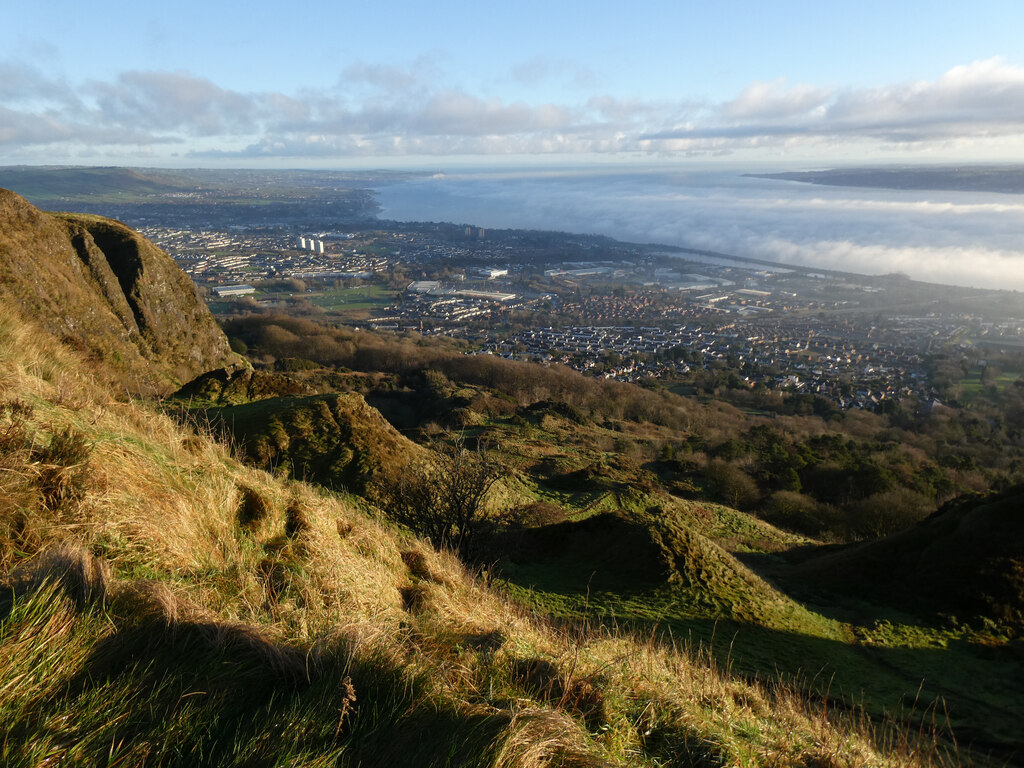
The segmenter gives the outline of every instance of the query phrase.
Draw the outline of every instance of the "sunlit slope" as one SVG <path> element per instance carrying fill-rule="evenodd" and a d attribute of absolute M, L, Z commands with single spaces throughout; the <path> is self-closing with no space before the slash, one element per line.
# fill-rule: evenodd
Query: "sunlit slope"
<path fill-rule="evenodd" d="M 6 312 L 0 322 L 0 572 L 0 762 L 11 767 L 46 764 L 213 765 L 559 766 L 728 764 L 733 765 L 915 765 L 925 758 L 893 743 L 877 745 L 864 725 L 842 718 L 830 721 L 815 707 L 784 691 L 727 678 L 703 661 L 653 640 L 639 641 L 612 632 L 554 628 L 513 607 L 474 581 L 457 562 L 381 522 L 354 497 L 335 495 L 242 466 L 223 448 L 137 403 L 117 402 L 78 355 Z"/>
<path fill-rule="evenodd" d="M 43 213 L 12 192 L 0 189 L 0 293 L 9 311 L 17 311 L 68 343 L 103 363 L 94 370 L 133 393 L 165 395 L 199 374 L 234 360 L 225 338 L 190 280 L 168 256 L 135 232 L 117 222 L 93 216 Z"/>

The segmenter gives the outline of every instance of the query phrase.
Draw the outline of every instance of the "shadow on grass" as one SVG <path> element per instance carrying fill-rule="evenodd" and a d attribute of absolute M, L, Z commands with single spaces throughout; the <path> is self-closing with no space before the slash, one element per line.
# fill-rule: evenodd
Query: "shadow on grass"
<path fill-rule="evenodd" d="M 414 675 L 393 655 L 360 650 L 343 636 L 304 648 L 279 643 L 261 631 L 245 625 L 173 617 L 187 607 L 171 605 L 166 594 L 139 588 L 126 599 L 115 591 L 110 602 L 75 603 L 67 584 L 43 581 L 40 588 L 15 595 L 0 622 L 0 678 L 0 709 L 3 721 L 0 762 L 13 768 L 55 761 L 70 764 L 153 764 L 176 766 L 374 765 L 488 767 L 519 738 L 534 733 L 559 753 L 566 768 L 585 768 L 600 765 L 557 730 L 566 723 L 545 721 L 546 714 L 471 707 L 439 695 L 426 678 Z M 53 671 L 32 682 L 14 661 L 27 636 Z M 71 656 L 62 651 L 72 639 L 81 652 Z"/>
<path fill-rule="evenodd" d="M 112 733 L 104 734 L 103 743 L 164 743 L 163 764 L 272 766 L 282 764 L 282 754 L 300 758 L 335 755 L 340 765 L 445 766 L 484 766 L 512 719 L 507 715 L 463 713 L 429 697 L 423 686 L 383 659 L 356 659 L 342 642 L 313 654 L 274 645 L 244 629 L 205 623 L 184 622 L 171 627 L 146 624 L 122 629 L 95 644 L 79 673 L 68 684 L 62 695 L 66 700 L 91 701 L 105 690 L 134 692 L 140 701 L 122 713 Z M 167 733 L 177 734 L 173 744 L 166 741 Z"/>
<path fill-rule="evenodd" d="M 980 757 L 991 756 L 997 765 L 1024 761 L 1024 693 L 1018 683 L 1024 679 L 1024 648 L 1015 645 L 985 645 L 951 637 L 940 647 L 914 647 L 894 644 L 892 637 L 857 636 L 847 627 L 847 640 L 764 626 L 735 618 L 719 606 L 703 603 L 681 587 L 636 585 L 630 590 L 599 590 L 594 584 L 606 585 L 608 578 L 588 580 L 585 573 L 571 573 L 571 565 L 584 569 L 584 564 L 561 561 L 556 565 L 535 563 L 507 572 L 499 583 L 510 597 L 571 624 L 602 625 L 709 659 L 720 670 L 771 686 L 781 683 L 804 694 L 812 706 L 863 714 L 876 724 L 881 748 L 889 746 L 901 735 L 934 733 L 938 740 Z M 825 613 L 819 605 L 804 605 L 810 612 Z"/>

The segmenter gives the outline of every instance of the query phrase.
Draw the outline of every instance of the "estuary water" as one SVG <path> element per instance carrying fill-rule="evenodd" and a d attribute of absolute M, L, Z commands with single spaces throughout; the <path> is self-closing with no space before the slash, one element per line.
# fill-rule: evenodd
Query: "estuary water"
<path fill-rule="evenodd" d="M 894 190 L 826 186 L 745 176 L 743 171 L 588 167 L 568 169 L 487 169 L 447 172 L 377 188 L 383 218 L 410 221 L 446 221 L 486 228 L 518 228 L 601 234 L 625 241 L 667 244 L 777 262 L 871 274 L 902 273 L 919 280 L 965 286 L 1024 290 L 1024 195 L 942 191 Z"/>

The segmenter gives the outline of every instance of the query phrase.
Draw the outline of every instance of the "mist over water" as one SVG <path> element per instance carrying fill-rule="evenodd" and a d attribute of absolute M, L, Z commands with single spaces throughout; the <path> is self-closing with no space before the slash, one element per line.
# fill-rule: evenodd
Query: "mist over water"
<path fill-rule="evenodd" d="M 848 188 L 746 177 L 739 171 L 646 171 L 595 168 L 570 171 L 510 170 L 457 172 L 378 188 L 383 217 L 401 220 L 446 221 L 489 228 L 542 229 L 607 235 L 625 241 L 668 244 L 778 262 L 872 274 L 903 273 L 920 280 L 966 286 L 1024 290 L 1024 196 L 986 193 Z"/>

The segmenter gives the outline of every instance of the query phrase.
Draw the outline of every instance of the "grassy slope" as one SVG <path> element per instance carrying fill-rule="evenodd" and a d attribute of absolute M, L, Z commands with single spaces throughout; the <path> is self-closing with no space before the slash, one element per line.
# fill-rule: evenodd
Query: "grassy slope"
<path fill-rule="evenodd" d="M 990 744 L 1012 749 L 1019 739 L 1016 724 L 1024 714 L 1024 698 L 1000 683 L 1020 677 L 1019 652 L 997 634 L 939 626 L 878 606 L 862 606 L 846 598 L 800 602 L 758 574 L 781 573 L 785 550 L 814 548 L 816 544 L 725 506 L 665 495 L 641 457 L 660 441 L 678 436 L 654 425 L 624 422 L 602 426 L 552 406 L 525 409 L 506 417 L 487 416 L 464 405 L 495 403 L 495 395 L 477 386 L 448 386 L 397 399 L 376 395 L 370 400 L 415 433 L 415 425 L 457 414 L 467 437 L 495 447 L 514 470 L 491 497 L 495 507 L 506 510 L 538 504 L 558 507 L 572 524 L 557 524 L 496 541 L 480 553 L 485 562 L 498 561 L 499 587 L 511 600 L 555 615 L 684 639 L 741 673 L 770 681 L 780 674 L 817 694 L 845 703 L 862 703 L 873 716 L 909 710 L 918 701 L 912 720 L 930 719 L 936 706 L 953 721 L 960 737 L 984 750 Z M 280 421 L 302 450 L 311 450 L 329 470 L 337 450 L 305 439 L 288 414 L 300 403 L 315 403 L 321 398 L 306 398 L 282 408 L 272 400 L 237 408 L 236 435 L 272 436 L 267 419 Z M 365 437 L 346 441 L 359 454 L 379 452 Z M 343 470 L 319 481 L 357 488 Z M 515 552 L 525 535 L 529 549 L 546 551 L 542 558 Z M 645 565 L 656 560 L 665 567 L 652 577 Z M 300 476 L 317 477 L 304 468 Z"/>
<path fill-rule="evenodd" d="M 677 574 L 661 584 L 631 583 L 624 577 L 603 579 L 595 564 L 608 559 L 599 546 L 565 548 L 561 555 L 504 562 L 502 586 L 513 599 L 560 616 L 589 616 L 644 632 L 665 631 L 703 648 L 738 672 L 769 679 L 779 674 L 846 703 L 858 702 L 875 715 L 916 710 L 914 720 L 949 717 L 962 741 L 984 751 L 999 744 L 1003 754 L 1021 746 L 1019 724 L 1024 718 L 1024 699 L 1011 683 L 1024 675 L 1021 641 L 1009 641 L 998 632 L 963 626 L 938 626 L 921 617 L 830 593 L 827 599 L 806 598 L 806 587 L 792 597 L 757 574 L 782 574 L 783 550 L 815 547 L 814 542 L 786 533 L 748 515 L 720 505 L 622 489 L 629 471 L 611 469 L 604 478 L 577 477 L 577 484 L 559 484 L 556 491 L 521 472 L 516 490 L 520 499 L 554 502 L 563 506 L 572 520 L 587 519 L 597 511 L 624 508 L 647 514 L 646 527 L 675 530 L 678 545 Z M 584 427 L 546 418 L 542 423 L 518 432 L 495 424 L 491 440 L 526 464 L 555 455 L 561 467 L 589 466 L 600 460 L 601 427 Z M 729 553 L 756 566 L 756 574 Z M 883 558 L 870 567 L 886 569 Z M 808 583 L 825 582 L 821 574 Z M 700 578 L 685 578 L 687 570 Z"/>
<path fill-rule="evenodd" d="M 56 763 L 138 765 L 677 765 L 706 760 L 738 765 L 919 765 L 935 757 L 896 739 L 879 746 L 862 723 L 830 720 L 779 685 L 764 687 L 721 674 L 710 662 L 649 639 L 641 642 L 613 631 L 552 628 L 479 585 L 453 560 L 382 524 L 353 497 L 332 495 L 241 466 L 219 445 L 185 431 L 142 405 L 115 401 L 84 374 L 79 359 L 7 316 L 0 321 L 0 431 L 4 444 L 0 491 L 0 580 L 11 586 L 0 593 L 0 762 L 13 767 Z"/>
<path fill-rule="evenodd" d="M 726 506 L 665 496 L 640 456 L 668 434 L 658 427 L 627 423 L 601 426 L 545 406 L 500 419 L 454 405 L 486 401 L 491 395 L 477 387 L 450 387 L 444 404 L 424 393 L 412 409 L 385 398 L 372 398 L 394 419 L 416 417 L 409 424 L 459 412 L 466 436 L 496 447 L 514 471 L 491 498 L 504 510 L 536 504 L 559 507 L 572 523 L 553 525 L 524 534 L 529 548 L 547 551 L 544 556 L 520 556 L 517 536 L 492 543 L 482 554 L 485 561 L 498 560 L 501 590 L 512 600 L 557 615 L 685 638 L 743 674 L 771 680 L 779 674 L 839 701 L 860 702 L 875 716 L 908 709 L 915 696 L 920 701 L 913 719 L 930 718 L 932 705 L 945 707 L 961 738 L 980 746 L 1017 744 L 1016 724 L 1024 714 L 1024 699 L 999 683 L 1022 674 L 1015 646 L 996 634 L 934 625 L 879 606 L 861 606 L 846 598 L 800 602 L 758 574 L 781 573 L 785 551 L 816 545 Z M 249 424 L 237 421 L 237 433 L 270 434 L 265 425 Z M 277 417 L 273 400 L 241 408 Z M 664 569 L 652 577 L 642 564 L 662 561 Z M 341 471 L 335 479 L 354 487 Z M 335 450 L 321 451 L 329 464 Z M 319 450 L 296 434 L 303 447 Z M 357 450 L 366 440 L 350 441 Z"/>

